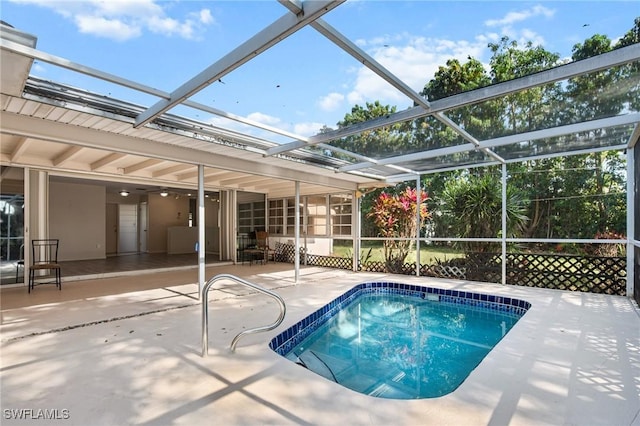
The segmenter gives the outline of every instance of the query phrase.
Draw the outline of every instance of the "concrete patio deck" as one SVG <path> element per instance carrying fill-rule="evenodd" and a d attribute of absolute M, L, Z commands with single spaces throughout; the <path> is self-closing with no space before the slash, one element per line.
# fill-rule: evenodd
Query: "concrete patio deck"
<path fill-rule="evenodd" d="M 235 274 L 279 293 L 287 303 L 287 317 L 278 329 L 241 339 L 234 354 L 228 348 L 233 337 L 243 329 L 271 322 L 278 316 L 276 304 L 270 299 L 227 281 L 210 292 L 209 357 L 201 357 L 201 310 L 192 273 L 181 271 L 66 283 L 61 292 L 52 286 L 37 287 L 30 296 L 24 288 L 3 289 L 0 293 L 1 315 L 0 378 L 3 425 L 51 424 L 78 425 L 235 425 L 239 424 L 466 425 L 640 425 L 640 316 L 638 308 L 627 298 L 480 283 L 343 271 L 305 267 L 296 286 L 291 265 L 271 264 L 256 266 L 222 266 L 207 270 L 207 277 L 219 273 Z M 439 398 L 410 401 L 379 399 L 359 394 L 328 381 L 272 352 L 267 345 L 271 338 L 359 282 L 382 280 L 511 296 L 529 301 L 533 306 L 455 392 Z"/>

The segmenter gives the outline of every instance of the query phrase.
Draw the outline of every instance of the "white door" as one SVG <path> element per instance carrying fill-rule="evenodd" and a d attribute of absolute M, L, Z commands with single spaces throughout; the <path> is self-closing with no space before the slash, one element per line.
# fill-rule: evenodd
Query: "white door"
<path fill-rule="evenodd" d="M 138 231 L 137 204 L 119 204 L 119 227 L 118 250 L 118 254 L 127 253 L 136 253 L 137 251 Z"/>

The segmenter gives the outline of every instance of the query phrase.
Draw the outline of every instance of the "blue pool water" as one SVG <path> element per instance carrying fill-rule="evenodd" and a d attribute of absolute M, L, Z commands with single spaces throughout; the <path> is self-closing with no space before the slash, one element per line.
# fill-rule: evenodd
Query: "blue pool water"
<path fill-rule="evenodd" d="M 522 300 L 476 293 L 448 290 L 394 283 L 365 283 L 357 286 L 274 338 L 270 344 L 271 348 L 288 359 L 332 381 L 358 392 L 382 398 L 410 399 L 439 397 L 455 390 L 528 309 L 530 304 Z"/>

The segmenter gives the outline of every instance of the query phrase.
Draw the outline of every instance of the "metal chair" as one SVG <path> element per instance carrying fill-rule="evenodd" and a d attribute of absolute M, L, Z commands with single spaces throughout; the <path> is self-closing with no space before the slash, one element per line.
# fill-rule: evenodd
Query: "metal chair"
<path fill-rule="evenodd" d="M 61 277 L 61 267 L 58 261 L 58 257 L 59 239 L 38 239 L 32 241 L 32 254 L 31 263 L 29 266 L 29 274 L 28 293 L 37 285 L 44 284 L 55 284 L 60 291 L 62 286 Z M 41 271 L 46 271 L 46 274 L 40 274 Z M 41 280 L 49 280 L 36 282 L 36 279 Z"/>
<path fill-rule="evenodd" d="M 16 273 L 15 282 L 18 283 L 19 275 L 19 270 L 21 266 L 23 270 L 23 276 L 24 274 L 24 264 L 25 266 L 24 259 L 24 244 L 21 244 L 20 249 L 20 257 L 19 259 L 16 263 Z"/>

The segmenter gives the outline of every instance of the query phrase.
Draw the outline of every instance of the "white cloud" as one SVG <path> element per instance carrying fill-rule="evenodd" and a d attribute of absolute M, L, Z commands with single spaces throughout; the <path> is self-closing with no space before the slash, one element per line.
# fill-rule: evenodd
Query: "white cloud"
<path fill-rule="evenodd" d="M 155 16 L 164 14 L 162 7 L 154 2 L 153 0 L 118 0 L 114 1 L 90 0 L 86 2 L 88 10 L 93 10 L 98 15 L 103 15 L 113 17 L 133 17 L 142 18 L 146 16 Z"/>
<path fill-rule="evenodd" d="M 281 130 L 293 132 L 295 134 L 303 136 L 309 136 L 317 134 L 324 124 L 313 122 L 288 123 L 277 117 L 260 112 L 255 112 L 248 115 L 247 118 L 253 121 L 267 125 Z M 252 128 L 254 130 L 250 133 L 260 137 L 264 137 L 269 140 L 273 140 L 278 138 L 274 133 L 268 132 L 264 132 L 258 129 Z"/>
<path fill-rule="evenodd" d="M 521 30 L 519 38 L 518 43 L 522 45 L 530 41 L 532 42 L 534 46 L 539 45 L 544 45 L 544 38 L 540 35 L 534 31 L 524 28 L 526 29 Z"/>
<path fill-rule="evenodd" d="M 316 134 L 324 127 L 324 123 L 312 122 L 288 123 L 277 117 L 259 112 L 255 112 L 248 115 L 247 118 L 255 122 L 261 123 L 275 128 L 302 136 L 311 136 Z M 278 135 L 274 133 L 232 120 L 217 116 L 211 116 L 206 122 L 212 125 L 226 129 L 240 132 L 275 142 L 289 141 L 290 139 Z"/>
<path fill-rule="evenodd" d="M 211 116 L 206 122 L 212 125 L 223 129 L 237 132 L 272 141 L 276 141 L 282 138 L 271 132 L 236 121 L 218 116 Z M 281 126 L 282 122 L 279 118 L 257 112 L 249 115 L 247 118 L 260 123 L 284 130 L 289 130 Z"/>
<path fill-rule="evenodd" d="M 111 38 L 117 41 L 122 41 L 139 36 L 141 32 L 140 26 L 127 24 L 117 19 L 109 19 L 102 17 L 79 15 L 75 15 L 75 22 L 78 28 L 81 33 L 98 35 L 103 34 L 109 34 Z"/>
<path fill-rule="evenodd" d="M 32 71 L 34 75 L 41 75 L 46 74 L 47 70 L 47 68 L 43 66 L 38 62 L 34 62 L 33 66 L 32 67 Z"/>
<path fill-rule="evenodd" d="M 445 64 L 448 59 L 456 58 L 462 62 L 466 62 L 469 55 L 478 58 L 486 51 L 487 37 L 478 37 L 474 41 L 437 39 L 402 34 L 398 36 L 376 39 L 376 45 L 371 41 L 367 42 L 371 47 L 369 53 L 372 57 L 416 92 L 420 92 L 428 81 L 432 79 L 439 66 Z M 400 110 L 414 104 L 411 100 L 388 83 L 367 68 L 361 67 L 357 70 L 355 80 L 351 90 L 346 97 L 350 105 L 361 104 L 377 100 L 384 104 L 396 105 Z"/>
<path fill-rule="evenodd" d="M 147 26 L 149 30 L 155 33 L 169 35 L 177 34 L 183 38 L 190 39 L 194 37 L 193 21 L 188 20 L 184 22 L 180 22 L 174 19 L 160 16 L 151 16 L 147 21 Z"/>
<path fill-rule="evenodd" d="M 198 18 L 201 23 L 206 24 L 211 24 L 215 23 L 215 20 L 212 15 L 210 10 L 208 9 L 202 9 L 198 14 Z"/>
<path fill-rule="evenodd" d="M 356 43 L 365 50 L 376 60 L 416 92 L 421 92 L 427 82 L 433 78 L 439 66 L 445 65 L 448 59 L 457 59 L 464 64 L 471 57 L 483 61 L 488 53 L 487 44 L 498 42 L 502 36 L 506 36 L 522 45 L 530 41 L 535 45 L 544 45 L 544 39 L 540 34 L 527 28 L 515 28 L 513 24 L 537 17 L 552 18 L 556 11 L 540 4 L 524 10 L 510 12 L 502 18 L 484 21 L 487 27 L 500 27 L 498 31 L 490 31 L 477 35 L 473 40 L 454 40 L 417 36 L 405 33 L 380 36 L 368 40 L 360 39 Z M 365 67 L 359 67 L 355 73 L 355 79 L 345 97 L 350 105 L 361 104 L 377 100 L 384 104 L 395 105 L 400 109 L 410 106 L 414 103 L 403 94 L 381 78 Z"/>
<path fill-rule="evenodd" d="M 344 94 L 333 92 L 323 97 L 318 101 L 318 105 L 322 110 L 327 111 L 333 111 L 340 107 L 345 98 Z"/>
<path fill-rule="evenodd" d="M 488 27 L 500 27 L 500 35 L 509 37 L 509 39 L 517 41 L 519 45 L 523 45 L 530 41 L 535 45 L 544 45 L 544 38 L 533 30 L 526 28 L 517 29 L 512 25 L 538 17 L 551 18 L 555 15 L 555 10 L 540 5 L 536 5 L 531 8 L 518 11 L 514 11 L 507 13 L 503 18 L 487 20 L 483 23 Z"/>
<path fill-rule="evenodd" d="M 281 119 L 270 115 L 259 112 L 255 112 L 248 115 L 247 118 L 254 121 L 271 126 L 275 127 L 282 123 Z"/>
<path fill-rule="evenodd" d="M 503 18 L 487 20 L 483 23 L 488 27 L 501 26 L 509 26 L 515 23 L 539 16 L 543 16 L 547 18 L 553 17 L 555 10 L 547 8 L 541 5 L 537 5 L 531 8 L 519 11 L 513 11 L 506 14 Z"/>
<path fill-rule="evenodd" d="M 293 133 L 303 136 L 311 136 L 319 133 L 320 129 L 324 128 L 324 124 L 315 122 L 308 122 L 306 123 L 298 123 L 293 126 Z"/>
<path fill-rule="evenodd" d="M 112 0 L 108 1 L 98 0 L 69 1 L 43 0 L 16 0 L 19 2 L 37 5 L 51 9 L 57 13 L 74 22 L 80 32 L 118 41 L 122 41 L 141 36 L 145 30 L 168 36 L 177 36 L 187 39 L 196 39 L 205 26 L 216 23 L 209 9 L 203 9 L 199 11 L 190 13 L 186 18 L 181 19 L 168 16 L 167 11 L 171 3 L 165 3 L 154 0 Z"/>

